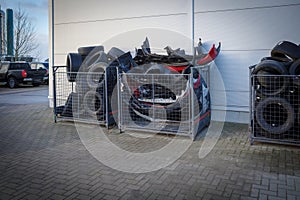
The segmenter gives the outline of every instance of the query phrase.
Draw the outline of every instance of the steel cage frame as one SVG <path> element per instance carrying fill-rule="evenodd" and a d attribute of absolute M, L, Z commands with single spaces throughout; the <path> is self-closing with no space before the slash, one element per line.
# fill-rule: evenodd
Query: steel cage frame
<path fill-rule="evenodd" d="M 118 120 L 118 127 L 121 133 L 128 130 L 143 132 L 159 133 L 166 134 L 184 136 L 188 136 L 194 140 L 197 134 L 197 129 L 198 127 L 195 118 L 195 101 L 196 101 L 194 92 L 193 87 L 193 70 L 191 70 L 191 73 L 187 75 L 180 74 L 180 76 L 189 76 L 187 81 L 188 87 L 187 89 L 190 94 L 187 102 L 188 104 L 188 116 L 189 114 L 188 128 L 180 131 L 179 132 L 175 132 L 171 130 L 152 127 L 148 127 L 136 125 L 131 125 L 134 123 L 128 124 L 128 120 L 126 114 L 124 114 L 124 104 L 123 100 L 127 97 L 124 98 L 124 92 L 122 88 L 124 84 L 122 80 L 124 76 L 128 77 L 129 76 L 146 76 L 143 74 L 130 74 L 132 75 L 124 74 L 118 74 L 118 107 L 119 111 Z M 192 67 L 199 72 L 204 80 L 207 84 L 208 89 L 209 91 L 210 75 L 210 65 L 206 65 L 202 66 L 198 66 Z M 167 77 L 178 76 L 178 74 L 174 75 L 175 74 L 149 74 L 152 78 L 152 84 L 155 84 L 153 76 L 158 76 Z M 160 127 L 162 126 L 157 126 Z"/>
<path fill-rule="evenodd" d="M 83 110 L 84 114 L 79 112 L 75 113 L 72 111 L 72 116 L 65 116 L 61 115 L 60 106 L 66 106 L 68 99 L 72 93 L 76 93 L 76 82 L 70 82 L 66 79 L 68 75 L 76 75 L 77 77 L 91 75 L 104 75 L 105 86 L 107 85 L 107 79 L 105 73 L 87 72 L 66 72 L 66 66 L 53 66 L 53 106 L 54 122 L 63 121 L 70 121 L 86 123 L 94 124 L 98 124 L 107 126 L 108 113 L 107 104 L 107 91 L 105 87 L 102 95 L 103 97 L 102 102 L 106 103 L 101 106 L 105 106 L 105 111 L 103 114 L 103 120 L 97 120 L 92 114 L 88 115 L 87 110 Z M 78 106 L 84 106 L 79 103 L 83 103 L 83 99 L 79 100 L 79 93 L 75 100 L 72 98 L 72 110 L 74 108 L 74 104 Z M 80 95 L 87 95 L 87 92 L 91 91 L 96 93 L 95 88 L 91 89 L 87 90 L 86 93 Z M 77 114 L 75 117 L 73 114 Z M 78 107 L 78 111 L 80 111 Z M 89 88 L 84 88 L 87 89 Z"/>
<path fill-rule="evenodd" d="M 250 144 L 253 145 L 255 141 L 260 142 L 294 145 L 300 146 L 300 123 L 299 119 L 300 115 L 298 114 L 300 107 L 300 96 L 296 94 L 296 96 L 293 95 L 294 91 L 294 87 L 292 81 L 294 80 L 298 80 L 300 76 L 294 75 L 261 75 L 251 74 L 255 66 L 249 66 L 249 109 L 250 113 L 249 122 L 249 136 Z M 260 110 L 262 106 L 258 107 L 261 102 L 261 105 L 263 101 L 268 101 L 265 99 L 283 99 L 282 102 L 286 102 L 291 104 L 291 106 L 294 110 L 293 119 L 293 125 L 287 130 L 280 133 L 275 133 L 272 131 L 268 131 L 261 127 L 261 126 L 257 121 L 256 113 L 259 108 Z M 283 79 L 287 81 L 286 91 L 276 94 L 270 94 L 264 95 L 257 91 L 263 87 L 255 82 L 257 78 L 266 78 L 279 81 Z M 264 118 L 265 116 L 265 121 L 270 121 L 275 120 L 279 121 L 284 117 L 280 115 L 276 116 L 273 116 L 265 111 Z M 270 105 L 268 109 L 280 112 Z M 271 129 L 273 125 L 275 128 L 278 124 L 271 124 Z M 280 83 L 276 82 L 273 86 Z M 281 106 L 279 101 L 278 106 Z"/>
<path fill-rule="evenodd" d="M 76 92 L 76 82 L 69 82 L 66 76 L 72 74 L 72 72 L 66 72 L 66 66 L 53 66 L 53 103 L 54 107 L 53 111 L 54 115 L 54 122 L 63 121 L 71 121 L 87 123 L 104 125 L 108 128 L 109 111 L 108 107 L 111 106 L 108 97 L 107 85 L 108 85 L 106 73 L 105 74 L 105 79 L 104 96 L 103 102 L 105 102 L 105 116 L 103 121 L 100 121 L 94 118 L 85 117 L 82 115 L 78 115 L 70 117 L 66 116 L 61 116 L 58 111 L 59 107 L 66 104 L 71 93 Z M 188 115 L 189 120 L 187 124 L 188 124 L 187 133 L 183 130 L 178 133 L 171 130 L 165 131 L 160 130 L 160 133 L 175 135 L 188 136 L 193 139 L 195 139 L 197 130 L 195 126 L 198 127 L 195 118 L 195 96 L 193 88 L 193 69 L 190 74 L 185 75 L 179 74 L 179 76 L 188 76 L 187 84 L 189 84 L 187 89 L 190 94 L 187 101 Z M 117 82 L 116 86 L 117 92 L 117 99 L 118 97 L 117 105 L 113 105 L 118 109 L 117 115 L 114 115 L 114 117 L 119 129 L 121 133 L 126 130 L 135 130 L 145 132 L 157 132 L 157 129 L 152 130 L 148 128 L 143 127 L 129 127 L 124 124 L 124 120 L 122 98 L 122 76 L 128 76 L 128 74 L 120 73 L 117 69 Z M 210 76 L 210 65 L 206 65 L 202 66 L 196 66 L 192 68 L 197 69 L 206 83 L 209 90 Z M 169 79 L 172 78 L 173 74 L 162 74 L 158 76 L 168 77 Z M 87 75 L 89 72 L 73 72 L 79 75 Z M 76 99 L 79 103 L 75 105 L 81 106 L 82 101 L 78 101 L 79 97 Z M 74 104 L 73 103 L 74 99 L 72 99 L 72 109 Z M 143 74 L 139 74 L 136 76 L 144 76 Z M 150 75 L 153 77 L 154 75 Z"/>

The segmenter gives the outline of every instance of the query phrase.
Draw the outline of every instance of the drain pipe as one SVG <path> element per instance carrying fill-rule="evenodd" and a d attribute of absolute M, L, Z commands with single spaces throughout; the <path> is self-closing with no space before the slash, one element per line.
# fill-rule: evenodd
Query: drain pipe
<path fill-rule="evenodd" d="M 195 3 L 194 0 L 191 0 L 191 5 L 192 3 L 191 8 L 191 26 L 192 32 L 191 30 L 192 34 L 191 32 L 192 42 L 192 48 L 193 58 L 192 63 L 194 67 L 195 63 L 196 50 L 194 46 L 194 36 L 195 32 L 194 23 L 195 25 L 194 21 L 195 23 L 194 14 L 195 13 L 194 10 L 195 12 L 194 3 Z"/>
<path fill-rule="evenodd" d="M 54 6 L 54 0 L 51 0 L 51 8 L 49 8 L 49 13 L 51 13 L 51 16 L 49 16 L 49 23 L 51 27 L 51 32 L 49 32 L 49 37 L 51 41 L 49 50 L 50 54 L 49 65 L 51 62 L 51 68 L 48 69 L 51 70 L 52 78 L 52 83 L 49 78 L 49 97 L 48 95 L 49 102 L 49 106 L 55 108 L 55 90 L 54 69 L 54 36 L 54 11 L 55 13 Z"/>

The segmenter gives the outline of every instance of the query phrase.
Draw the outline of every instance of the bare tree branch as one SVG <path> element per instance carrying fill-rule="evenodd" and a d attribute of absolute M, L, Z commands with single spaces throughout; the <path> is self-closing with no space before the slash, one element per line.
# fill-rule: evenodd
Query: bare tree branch
<path fill-rule="evenodd" d="M 39 46 L 36 40 L 36 32 L 35 28 L 30 21 L 26 12 L 19 7 L 21 6 L 19 6 L 14 15 L 14 43 L 14 50 L 15 60 L 19 60 L 20 57 L 25 56 L 32 54 L 34 50 L 36 50 Z"/>

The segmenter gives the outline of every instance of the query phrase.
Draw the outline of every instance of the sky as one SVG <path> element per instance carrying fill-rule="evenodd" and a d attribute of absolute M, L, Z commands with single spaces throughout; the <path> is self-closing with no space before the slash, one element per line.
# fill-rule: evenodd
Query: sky
<path fill-rule="evenodd" d="M 10 8 L 14 10 L 17 10 L 19 6 L 24 11 L 28 14 L 28 17 L 31 22 L 35 27 L 36 31 L 36 39 L 39 45 L 39 48 L 33 53 L 34 58 L 36 56 L 41 61 L 43 61 L 48 58 L 48 40 L 49 36 L 48 29 L 48 0 L 0 0 L 1 9 L 5 12 L 7 8 Z"/>

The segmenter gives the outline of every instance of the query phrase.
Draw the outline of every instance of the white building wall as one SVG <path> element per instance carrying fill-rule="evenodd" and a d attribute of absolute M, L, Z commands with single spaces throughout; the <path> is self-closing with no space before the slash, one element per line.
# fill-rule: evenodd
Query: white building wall
<path fill-rule="evenodd" d="M 211 74 L 211 83 L 212 105 L 215 113 L 227 113 L 227 121 L 248 123 L 249 83 L 248 65 L 256 64 L 262 57 L 270 55 L 270 50 L 279 40 L 289 40 L 300 44 L 300 0 L 269 0 L 265 1 L 255 0 L 242 0 L 238 1 L 230 0 L 213 0 L 209 1 L 194 0 L 194 12 L 195 42 L 200 36 L 208 47 L 213 43 L 222 42 L 221 53 L 212 67 Z M 49 0 L 49 12 L 54 3 L 54 13 L 52 22 L 52 12 L 50 12 L 50 34 L 53 30 L 54 39 L 50 37 L 51 50 L 50 62 L 53 54 L 53 65 L 65 65 L 67 52 L 76 52 L 78 47 L 83 46 L 104 44 L 107 51 L 113 46 L 126 50 L 131 50 L 140 46 L 145 37 L 149 36 L 151 47 L 162 49 L 167 45 L 177 48 L 191 49 L 192 25 L 192 0 L 160 0 L 145 1 L 137 0 L 127 1 L 113 0 L 109 1 L 95 0 L 76 1 L 72 0 Z M 52 101 L 52 85 L 50 85 L 49 93 L 50 105 Z M 214 115 L 215 120 L 220 115 Z"/>
<path fill-rule="evenodd" d="M 49 0 L 50 25 L 50 36 L 51 51 L 50 56 L 54 65 L 65 65 L 67 53 L 76 52 L 79 46 L 104 45 L 107 52 L 113 45 L 124 50 L 133 50 L 141 45 L 147 35 L 149 38 L 151 46 L 163 50 L 163 48 L 170 44 L 174 47 L 181 47 L 187 49 L 191 49 L 191 2 L 184 0 L 167 0 L 161 1 L 157 0 L 147 1 L 134 0 L 128 1 L 113 0 L 109 1 L 99 0 L 89 0 L 83 1 L 75 0 Z M 50 87 L 49 92 L 50 106 L 52 106 L 53 100 L 53 92 L 52 79 L 50 76 Z"/>
<path fill-rule="evenodd" d="M 214 81 L 214 75 L 211 79 L 211 91 L 213 102 L 212 106 L 215 111 L 222 112 L 226 109 L 227 121 L 240 122 L 248 122 L 249 116 L 249 66 L 258 63 L 262 57 L 270 56 L 271 49 L 281 40 L 287 40 L 300 44 L 300 0 L 268 0 L 264 1 L 256 0 L 241 0 L 237 1 L 231 0 L 214 0 L 210 1 L 198 0 L 195 3 L 195 36 L 200 35 L 204 41 L 209 41 L 209 43 L 217 41 L 222 41 L 222 46 L 221 53 L 215 62 L 216 66 L 222 77 L 224 84 L 225 92 L 221 86 L 220 81 Z"/>

